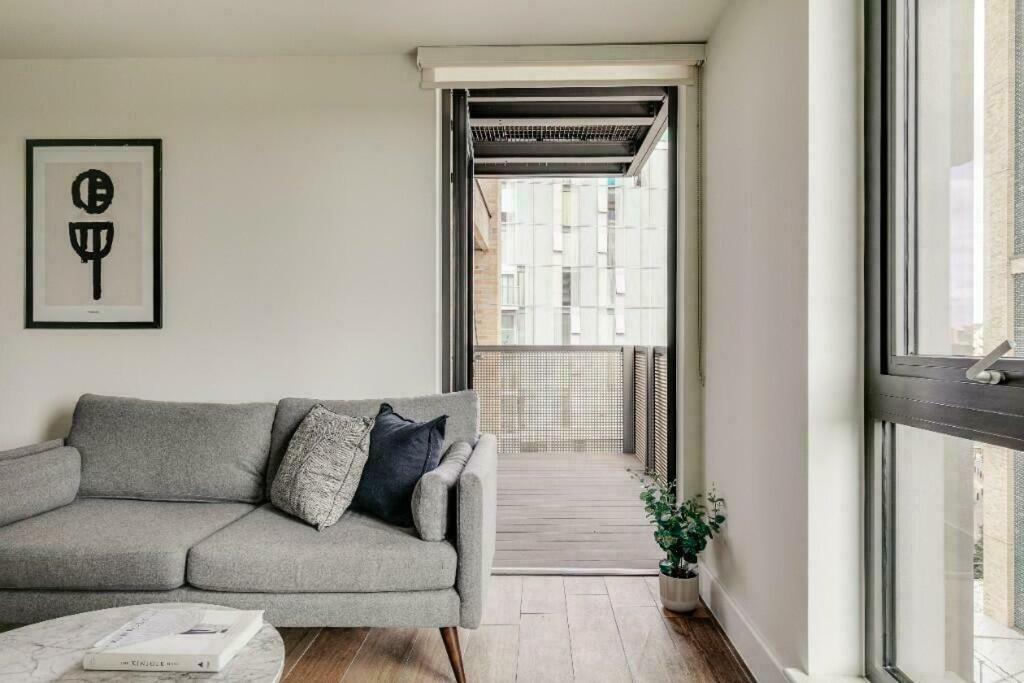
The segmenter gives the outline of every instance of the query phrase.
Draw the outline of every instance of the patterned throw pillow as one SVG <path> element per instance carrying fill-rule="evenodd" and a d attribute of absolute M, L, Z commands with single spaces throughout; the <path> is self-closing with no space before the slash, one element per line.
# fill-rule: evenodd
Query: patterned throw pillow
<path fill-rule="evenodd" d="M 321 531 L 337 522 L 350 504 L 358 487 L 367 459 L 371 432 L 376 418 L 342 416 L 319 405 L 312 408 L 294 433 L 271 488 L 271 501 L 276 507 L 309 523 Z"/>

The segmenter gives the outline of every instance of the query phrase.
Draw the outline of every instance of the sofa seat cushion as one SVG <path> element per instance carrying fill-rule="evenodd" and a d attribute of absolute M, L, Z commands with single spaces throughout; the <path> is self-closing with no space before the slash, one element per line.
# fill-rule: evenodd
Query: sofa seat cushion
<path fill-rule="evenodd" d="M 384 592 L 446 589 L 454 586 L 457 560 L 455 549 L 448 542 L 434 543 L 421 540 L 413 529 L 393 526 L 370 516 L 349 509 L 335 525 L 320 531 L 266 503 L 253 513 L 230 525 L 195 546 L 189 554 L 187 578 L 190 585 L 207 590 L 234 592 L 296 593 L 307 592 Z"/>
<path fill-rule="evenodd" d="M 252 505 L 235 503 L 189 503 L 99 499 L 78 499 L 69 505 L 0 528 L 0 589 L 164 590 L 184 585 L 187 552 L 194 544 L 253 510 Z"/>

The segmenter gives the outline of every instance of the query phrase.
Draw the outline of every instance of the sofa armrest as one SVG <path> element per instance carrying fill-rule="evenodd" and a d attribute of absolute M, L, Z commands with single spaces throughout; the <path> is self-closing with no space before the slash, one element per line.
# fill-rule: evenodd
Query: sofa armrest
<path fill-rule="evenodd" d="M 490 576 L 496 543 L 497 482 L 497 438 L 491 434 L 483 434 L 476 445 L 459 479 L 458 490 L 456 544 L 458 552 L 456 586 L 461 602 L 460 625 L 467 628 L 475 628 L 480 625 L 487 582 Z"/>
<path fill-rule="evenodd" d="M 16 448 L 8 450 L 0 451 L 0 461 L 8 459 L 18 458 L 62 447 L 66 444 L 63 439 L 56 439 Z"/>
<path fill-rule="evenodd" d="M 61 442 L 56 442 L 52 447 L 44 449 L 29 447 L 0 453 L 0 527 L 68 504 L 74 500 L 78 493 L 81 476 L 81 458 L 77 449 L 63 446 Z"/>

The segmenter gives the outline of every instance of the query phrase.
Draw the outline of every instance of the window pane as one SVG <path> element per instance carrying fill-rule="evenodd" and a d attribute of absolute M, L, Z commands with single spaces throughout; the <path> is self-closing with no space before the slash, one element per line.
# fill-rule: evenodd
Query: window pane
<path fill-rule="evenodd" d="M 1014 3 L 979 0 L 918 0 L 916 14 L 907 15 L 916 48 L 909 62 L 909 103 L 904 107 L 917 133 L 901 143 L 910 149 L 909 198 L 905 211 L 911 230 L 901 235 L 908 244 L 896 248 L 912 284 L 914 304 L 905 309 L 910 334 L 905 348 L 926 355 L 982 355 L 1019 330 L 1013 296 L 1013 273 L 1024 267 L 1024 225 L 1014 201 L 1014 103 L 1017 75 L 1014 50 Z"/>
<path fill-rule="evenodd" d="M 1016 451 L 897 425 L 894 449 L 895 493 L 895 666 L 915 681 L 986 681 L 1021 680 L 1024 673 L 1024 583 L 1019 576 L 1024 569 L 1024 548 L 1018 531 L 1024 507 L 1024 458 Z"/>

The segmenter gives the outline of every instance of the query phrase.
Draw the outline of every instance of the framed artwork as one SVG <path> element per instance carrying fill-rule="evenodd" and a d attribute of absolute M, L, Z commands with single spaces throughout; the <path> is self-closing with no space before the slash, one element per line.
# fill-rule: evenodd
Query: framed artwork
<path fill-rule="evenodd" d="M 26 152 L 26 328 L 161 328 L 161 141 L 157 139 L 92 140 L 28 140 Z"/>

